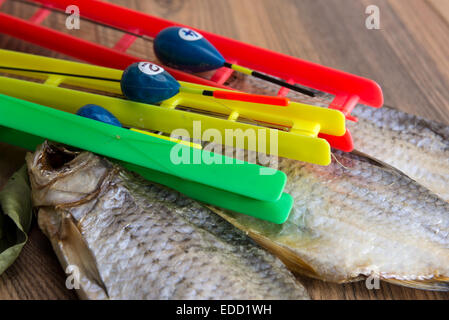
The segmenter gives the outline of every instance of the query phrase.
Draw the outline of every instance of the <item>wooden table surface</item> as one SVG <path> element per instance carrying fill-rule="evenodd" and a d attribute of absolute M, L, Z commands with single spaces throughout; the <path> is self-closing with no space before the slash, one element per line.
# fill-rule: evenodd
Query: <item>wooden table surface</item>
<path fill-rule="evenodd" d="M 113 0 L 112 2 L 165 18 L 173 20 L 263 47 L 374 79 L 383 87 L 386 104 L 417 115 L 449 124 L 449 0 L 237 0 Z M 35 225 L 30 234 L 30 240 L 16 263 L 0 277 L 0 299 L 76 299 L 74 292 L 65 289 L 65 276 L 47 240 Z M 449 294 L 415 290 L 383 283 L 379 290 L 367 290 L 363 282 L 340 285 L 299 277 L 314 299 L 449 299 Z M 24 151 L 0 143 L 0 188 L 11 174 L 23 163 Z M 78 35 L 102 43 L 111 45 L 119 37 L 114 32 L 82 22 Z M 0 48 L 12 49 L 27 52 L 59 57 L 63 56 L 0 34 Z M 368 30 L 365 26 L 365 8 L 372 3 L 380 8 L 380 30 Z M 29 18 L 34 9 L 7 2 L 2 10 Z M 138 42 L 131 48 L 131 52 L 143 57 L 151 55 L 151 49 Z M 43 24 L 61 27 L 64 18 L 51 15 Z"/>

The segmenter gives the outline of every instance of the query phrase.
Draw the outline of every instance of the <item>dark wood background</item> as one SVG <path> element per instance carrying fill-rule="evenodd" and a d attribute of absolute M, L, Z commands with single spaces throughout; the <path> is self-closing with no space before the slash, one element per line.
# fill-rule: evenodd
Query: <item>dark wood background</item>
<path fill-rule="evenodd" d="M 386 104 L 417 115 L 449 124 L 449 0 L 138 0 L 115 0 L 111 2 L 190 25 L 260 46 L 374 79 L 383 87 Z M 71 299 L 76 297 L 74 293 L 65 289 L 65 276 L 48 242 L 35 225 L 30 234 L 30 240 L 18 260 L 0 279 L 0 299 Z M 381 282 L 381 290 L 367 290 L 363 282 L 339 285 L 300 277 L 314 299 L 449 299 L 449 293 L 436 293 L 405 288 Z M 23 164 L 24 151 L 0 144 L 0 188 L 11 174 Z M 104 28 L 82 23 L 81 30 L 77 31 L 82 37 L 111 46 L 120 36 Z M 34 53 L 62 57 L 49 51 L 0 34 L 0 47 Z M 366 30 L 365 25 L 365 8 L 372 3 L 380 7 L 381 30 Z M 2 10 L 23 17 L 29 17 L 35 9 L 7 2 Z M 131 49 L 131 53 L 146 57 L 151 56 L 151 49 L 138 41 Z M 63 18 L 52 15 L 43 23 L 55 27 L 60 26 Z"/>

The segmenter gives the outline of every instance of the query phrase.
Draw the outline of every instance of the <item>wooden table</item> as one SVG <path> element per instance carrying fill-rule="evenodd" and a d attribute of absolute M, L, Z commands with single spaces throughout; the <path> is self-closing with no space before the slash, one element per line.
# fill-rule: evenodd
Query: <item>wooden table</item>
<path fill-rule="evenodd" d="M 253 44 L 374 79 L 383 86 L 386 104 L 408 112 L 449 124 L 449 0 L 228 0 L 144 0 L 113 0 L 112 2 L 217 33 Z M 30 233 L 30 239 L 19 259 L 0 279 L 0 299 L 75 299 L 75 294 L 65 288 L 65 276 L 48 242 L 35 225 Z M 340 285 L 299 277 L 314 299 L 449 299 L 449 293 L 438 293 L 415 290 L 387 284 L 382 282 L 380 290 L 366 290 L 364 282 Z M 0 144 L 0 188 L 12 173 L 23 163 L 24 151 Z M 85 38 L 110 45 L 118 36 L 107 30 L 83 22 L 81 29 L 77 32 Z M 63 56 L 0 34 L 0 48 L 4 48 L 59 57 Z M 368 30 L 365 26 L 365 8 L 372 3 L 380 8 L 381 30 Z M 28 9 L 7 3 L 3 9 L 21 16 L 29 16 L 34 9 Z M 143 56 L 151 56 L 151 49 L 137 42 L 131 49 Z M 44 22 L 48 25 L 60 26 L 64 18 L 51 16 Z"/>

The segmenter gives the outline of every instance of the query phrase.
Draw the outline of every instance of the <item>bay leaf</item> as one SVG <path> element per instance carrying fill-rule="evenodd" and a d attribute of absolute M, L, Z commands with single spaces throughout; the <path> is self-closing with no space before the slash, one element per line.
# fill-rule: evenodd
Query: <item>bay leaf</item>
<path fill-rule="evenodd" d="M 24 166 L 12 176 L 0 193 L 0 275 L 9 267 L 12 265 L 19 255 L 28 238 L 27 235 L 32 221 L 31 192 L 26 165 Z"/>

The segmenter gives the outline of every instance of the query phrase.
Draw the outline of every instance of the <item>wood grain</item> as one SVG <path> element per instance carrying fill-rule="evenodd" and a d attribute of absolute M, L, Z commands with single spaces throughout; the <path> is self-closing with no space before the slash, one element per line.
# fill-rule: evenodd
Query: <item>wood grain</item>
<path fill-rule="evenodd" d="M 449 124 L 449 0 L 443 0 L 213 0 L 115 0 L 111 2 L 207 30 L 256 45 L 371 78 L 377 81 L 384 89 L 386 103 L 405 111 Z M 48 242 L 35 224 L 30 235 L 30 240 L 19 259 L 0 279 L 0 299 L 75 299 L 74 293 L 65 289 L 65 276 Z M 449 294 L 415 290 L 382 282 L 380 290 L 367 290 L 363 282 L 339 285 L 303 277 L 299 277 L 314 299 L 449 299 Z M 0 189 L 6 180 L 23 162 L 24 151 L 0 144 Z M 112 46 L 120 37 L 119 33 L 83 22 L 81 30 L 72 32 L 86 39 Z M 0 34 L 0 47 L 50 56 L 69 58 L 50 51 Z M 367 30 L 365 26 L 365 7 L 371 4 L 379 5 L 381 15 L 381 30 Z M 151 47 L 139 40 L 130 48 L 130 53 L 150 59 L 153 55 Z M 3 9 L 22 17 L 30 17 L 34 9 L 7 2 Z M 51 15 L 43 24 L 48 26 L 57 27 L 63 25 L 64 16 Z"/>
<path fill-rule="evenodd" d="M 446 20 L 447 23 L 449 23 L 449 1 L 445 0 L 427 0 L 431 7 L 435 10 L 437 14 L 441 15 L 444 20 Z"/>

